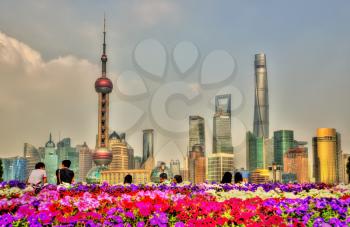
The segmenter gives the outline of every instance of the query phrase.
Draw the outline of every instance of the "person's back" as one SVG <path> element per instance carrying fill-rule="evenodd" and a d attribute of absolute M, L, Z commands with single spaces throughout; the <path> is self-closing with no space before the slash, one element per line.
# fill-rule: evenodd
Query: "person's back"
<path fill-rule="evenodd" d="M 232 183 L 232 174 L 229 172 L 225 172 L 222 178 L 222 179 L 221 183 L 224 184 L 228 183 Z"/>
<path fill-rule="evenodd" d="M 124 184 L 132 184 L 132 176 L 129 174 L 125 176 L 124 180 Z"/>
<path fill-rule="evenodd" d="M 41 162 L 40 162 L 35 165 L 35 169 L 31 171 L 31 172 L 28 178 L 27 183 L 31 185 L 34 185 L 45 184 L 46 182 L 47 177 L 45 169 L 45 164 Z"/>
<path fill-rule="evenodd" d="M 237 183 L 241 183 L 243 180 L 242 174 L 240 172 L 236 172 L 234 176 L 234 182 Z"/>
<path fill-rule="evenodd" d="M 56 170 L 56 174 L 57 182 L 58 185 L 64 183 L 72 184 L 74 177 L 74 172 L 71 170 L 69 168 L 71 164 L 71 161 L 69 160 L 65 160 L 63 161 L 62 162 L 62 167 L 60 169 Z"/>

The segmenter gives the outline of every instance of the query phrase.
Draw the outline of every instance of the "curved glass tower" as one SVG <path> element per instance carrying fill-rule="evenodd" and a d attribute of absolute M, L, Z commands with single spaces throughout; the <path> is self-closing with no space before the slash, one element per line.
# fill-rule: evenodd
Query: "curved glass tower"
<path fill-rule="evenodd" d="M 254 125 L 253 132 L 255 136 L 260 137 L 269 138 L 269 113 L 268 90 L 267 70 L 266 65 L 266 58 L 265 54 L 261 53 L 255 55 L 255 95 L 254 118 Z"/>

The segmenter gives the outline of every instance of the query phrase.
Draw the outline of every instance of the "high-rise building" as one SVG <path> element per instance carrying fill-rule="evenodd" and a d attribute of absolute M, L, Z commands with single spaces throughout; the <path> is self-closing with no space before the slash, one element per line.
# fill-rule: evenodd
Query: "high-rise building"
<path fill-rule="evenodd" d="M 255 94 L 254 117 L 254 125 L 253 134 L 257 137 L 269 138 L 269 112 L 268 89 L 267 69 L 266 64 L 266 58 L 265 54 L 261 53 L 255 55 Z"/>
<path fill-rule="evenodd" d="M 195 145 L 194 145 L 189 153 L 188 162 L 188 180 L 191 182 L 196 184 L 205 182 L 206 178 L 206 160 L 203 148 L 204 147 L 199 144 Z"/>
<path fill-rule="evenodd" d="M 134 169 L 141 169 L 142 162 L 142 158 L 139 156 L 135 156 L 134 159 Z"/>
<path fill-rule="evenodd" d="M 52 140 L 52 136 L 50 132 L 50 134 L 49 140 L 45 145 L 45 156 L 44 160 L 46 172 L 47 174 L 47 182 L 51 184 L 55 184 L 57 183 L 56 176 L 56 171 L 58 168 L 58 157 L 56 153 L 55 143 Z"/>
<path fill-rule="evenodd" d="M 335 129 L 331 128 L 317 128 L 317 136 L 313 138 L 313 143 L 314 165 L 314 176 L 317 182 L 330 183 L 328 184 L 339 183 L 339 157 L 341 152 L 340 141 L 340 134 L 337 134 Z"/>
<path fill-rule="evenodd" d="M 176 175 L 180 175 L 180 161 L 178 160 L 171 160 L 170 165 L 170 169 L 174 176 Z"/>
<path fill-rule="evenodd" d="M 297 147 L 288 149 L 286 153 L 284 155 L 284 173 L 292 173 L 296 175 L 296 180 L 300 183 L 305 183 L 309 182 L 308 163 L 308 151 L 307 147 L 301 146 Z"/>
<path fill-rule="evenodd" d="M 203 118 L 200 116 L 190 116 L 189 119 L 189 150 L 188 148 L 189 152 L 191 150 L 193 146 L 198 144 L 204 147 L 205 147 L 205 127 L 204 118 Z M 204 152 L 205 154 L 205 149 Z"/>
<path fill-rule="evenodd" d="M 274 162 L 278 165 L 283 166 L 283 159 L 284 155 L 288 150 L 289 149 L 294 147 L 295 145 L 294 136 L 294 132 L 290 130 L 280 130 L 274 132 Z"/>
<path fill-rule="evenodd" d="M 233 154 L 221 153 L 214 153 L 208 156 L 208 180 L 211 182 L 221 182 L 223 174 L 226 172 L 231 172 L 232 174 L 235 169 L 234 166 L 234 156 Z"/>
<path fill-rule="evenodd" d="M 231 133 L 231 94 L 224 95 L 219 95 L 215 97 L 215 108 L 216 110 L 213 121 L 213 153 L 222 153 L 233 154 L 232 138 Z"/>
<path fill-rule="evenodd" d="M 128 160 L 128 169 L 135 169 L 134 162 L 134 149 L 128 144 L 127 144 Z"/>
<path fill-rule="evenodd" d="M 84 182 L 86 182 L 86 176 L 88 172 L 92 167 L 93 160 L 92 159 L 92 151 L 84 141 L 84 144 L 82 145 L 77 145 L 76 150 L 79 154 L 79 181 Z"/>
<path fill-rule="evenodd" d="M 153 169 L 155 165 L 154 154 L 154 138 L 153 129 L 146 129 L 144 130 L 143 131 L 143 149 L 142 164 L 142 168 L 147 169 Z"/>
<path fill-rule="evenodd" d="M 270 178 L 270 174 L 269 170 L 265 169 L 256 169 L 250 173 L 250 180 L 248 180 L 252 183 L 257 184 L 267 183 L 268 182 Z"/>
<path fill-rule="evenodd" d="M 343 153 L 342 156 L 342 167 L 343 165 L 342 172 L 343 177 L 342 175 L 342 177 L 343 181 L 341 181 L 345 184 L 349 184 L 349 175 L 347 173 L 347 164 L 350 160 L 349 157 L 350 159 L 350 154 L 346 153 Z"/>
<path fill-rule="evenodd" d="M 101 180 L 101 171 L 108 169 L 108 165 L 112 162 L 112 154 L 108 148 L 109 143 L 108 138 L 109 140 L 109 93 L 111 93 L 113 89 L 113 84 L 111 80 L 107 77 L 106 72 L 107 59 L 106 50 L 106 41 L 105 21 L 104 19 L 103 44 L 103 52 L 101 57 L 102 67 L 102 75 L 96 80 L 95 85 L 95 89 L 98 94 L 98 129 L 96 149 L 93 153 L 93 160 L 96 166 L 91 169 L 87 175 L 87 183 L 99 183 Z"/>
<path fill-rule="evenodd" d="M 24 182 L 26 181 L 26 177 L 27 161 L 25 158 L 21 157 L 12 157 L 10 158 L 5 158 L 0 160 L 2 163 L 3 171 L 3 175 L 2 177 L 4 181 L 14 180 L 18 180 L 22 182 Z"/>
<path fill-rule="evenodd" d="M 272 165 L 274 161 L 274 139 L 273 137 L 271 138 L 265 138 L 264 141 L 264 168 L 267 168 L 268 166 L 272 166 Z"/>
<path fill-rule="evenodd" d="M 263 169 L 264 167 L 264 139 L 261 137 L 256 137 L 253 133 L 249 132 L 247 132 L 246 137 L 246 146 L 247 154 L 246 158 L 247 164 L 247 168 L 249 171 L 253 171 L 256 169 Z"/>
<path fill-rule="evenodd" d="M 79 151 L 78 153 L 75 147 L 71 147 L 71 139 L 69 138 L 65 138 L 63 139 L 57 143 L 57 148 L 56 152 L 58 157 L 58 166 L 60 166 L 63 160 L 70 160 L 71 162 L 70 170 L 74 171 L 75 176 L 79 176 Z M 79 177 L 76 177 L 76 179 L 79 179 Z"/>
<path fill-rule="evenodd" d="M 37 163 L 41 161 L 41 158 L 38 149 L 37 149 L 32 145 L 28 143 L 24 143 L 24 157 L 27 161 L 26 167 L 25 178 L 27 178 L 32 170 L 35 169 L 36 162 Z"/>
<path fill-rule="evenodd" d="M 125 140 L 125 134 L 123 134 L 123 133 L 119 135 L 114 131 L 109 137 L 109 148 L 113 154 L 113 158 L 111 164 L 110 162 L 109 169 L 112 170 L 124 170 L 128 169 L 128 155 L 127 144 Z"/>

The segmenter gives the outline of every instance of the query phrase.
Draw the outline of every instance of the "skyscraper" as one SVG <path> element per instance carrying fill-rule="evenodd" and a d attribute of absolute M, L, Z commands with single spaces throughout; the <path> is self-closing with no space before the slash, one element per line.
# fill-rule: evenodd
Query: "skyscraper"
<path fill-rule="evenodd" d="M 256 169 L 261 169 L 265 168 L 264 163 L 264 139 L 261 137 L 256 137 L 253 133 L 249 132 L 247 132 L 246 137 L 246 146 L 247 154 L 246 158 L 247 164 L 247 168 L 249 171 L 253 171 Z"/>
<path fill-rule="evenodd" d="M 154 138 L 153 129 L 146 129 L 144 130 L 143 131 L 143 149 L 142 164 L 142 168 L 147 169 L 153 169 L 155 165 L 154 154 Z"/>
<path fill-rule="evenodd" d="M 58 157 L 56 153 L 55 143 L 52 140 L 52 136 L 50 132 L 50 134 L 49 140 L 45 145 L 45 153 L 44 162 L 46 167 L 45 167 L 47 175 L 47 182 L 51 184 L 56 184 L 56 177 L 55 173 L 58 168 Z"/>
<path fill-rule="evenodd" d="M 178 160 L 171 160 L 170 165 L 170 169 L 174 176 L 176 175 L 180 175 L 180 161 Z"/>
<path fill-rule="evenodd" d="M 110 171 L 111 170 L 124 170 L 128 169 L 128 155 L 127 144 L 125 140 L 125 134 L 122 134 L 118 135 L 114 130 L 113 132 L 109 137 L 109 149 L 111 150 L 113 157 L 112 161 L 109 166 Z"/>
<path fill-rule="evenodd" d="M 128 159 L 128 169 L 135 169 L 134 162 L 134 151 L 133 147 L 132 147 L 128 144 L 127 143 Z"/>
<path fill-rule="evenodd" d="M 56 151 L 58 158 L 58 166 L 60 166 L 62 161 L 65 160 L 70 160 L 71 162 L 71 164 L 70 169 L 74 171 L 75 175 L 75 176 L 79 176 L 79 154 L 76 150 L 76 148 L 71 146 L 71 139 L 69 138 L 65 138 L 63 139 L 57 143 L 57 151 Z M 78 179 L 78 177 L 75 178 Z"/>
<path fill-rule="evenodd" d="M 278 165 L 283 166 L 283 157 L 286 151 L 287 153 L 288 149 L 293 148 L 295 145 L 294 136 L 294 132 L 290 130 L 280 130 L 274 132 L 274 162 Z"/>
<path fill-rule="evenodd" d="M 24 157 L 27 161 L 26 167 L 25 178 L 27 178 L 32 170 L 35 169 L 35 164 L 41 161 L 40 155 L 37 149 L 32 145 L 28 143 L 24 143 Z"/>
<path fill-rule="evenodd" d="M 113 89 L 113 85 L 110 79 L 106 75 L 106 65 L 107 61 L 106 48 L 106 44 L 105 40 L 106 36 L 105 25 L 105 19 L 104 21 L 104 29 L 103 34 L 104 38 L 103 41 L 103 52 L 101 57 L 102 67 L 102 76 L 97 79 L 95 83 L 95 89 L 98 94 L 98 129 L 96 149 L 93 154 L 93 160 L 97 166 L 90 170 L 87 176 L 87 183 L 99 183 L 101 179 L 101 171 L 108 169 L 108 165 L 112 162 L 112 153 L 108 150 L 109 128 L 109 93 L 111 93 Z"/>
<path fill-rule="evenodd" d="M 286 153 L 284 155 L 284 173 L 291 173 L 296 174 L 296 176 L 298 183 L 305 183 L 309 182 L 308 165 L 308 152 L 307 148 L 303 146 L 302 146 L 297 147 L 288 149 Z"/>
<path fill-rule="evenodd" d="M 219 95 L 215 97 L 215 110 L 216 110 L 213 121 L 213 153 L 222 153 L 233 154 L 233 150 L 231 132 L 231 97 L 230 93 L 225 95 Z"/>
<path fill-rule="evenodd" d="M 269 113 L 268 90 L 268 81 L 267 77 L 266 58 L 265 54 L 261 53 L 255 55 L 255 94 L 254 117 L 254 125 L 253 134 L 257 137 L 269 138 Z"/>
<path fill-rule="evenodd" d="M 343 167 L 342 169 L 342 173 L 343 183 L 345 184 L 349 184 L 349 175 L 347 173 L 347 164 L 349 160 L 350 156 L 350 154 L 347 153 L 345 154 L 346 153 L 342 154 L 342 162 L 341 162 Z"/>
<path fill-rule="evenodd" d="M 313 138 L 314 170 L 314 176 L 317 182 L 330 183 L 328 184 L 339 183 L 339 154 L 341 153 L 340 142 L 340 134 L 336 133 L 336 130 L 332 128 L 317 128 L 317 136 Z"/>
<path fill-rule="evenodd" d="M 191 182 L 196 184 L 205 182 L 206 178 L 206 161 L 205 154 L 203 150 L 203 146 L 199 144 L 195 145 L 194 145 L 189 153 L 188 162 L 188 180 Z"/>
<path fill-rule="evenodd" d="M 92 159 L 92 151 L 84 141 L 84 144 L 82 145 L 78 145 L 76 148 L 76 149 L 79 154 L 79 181 L 84 182 L 86 182 L 86 176 L 89 171 L 92 167 L 93 160 Z"/>
<path fill-rule="evenodd" d="M 27 162 L 27 161 L 25 158 L 21 157 L 10 157 L 12 158 L 7 158 L 1 159 L 3 168 L 3 180 L 5 181 L 14 180 L 18 180 L 22 182 L 25 182 L 26 178 L 25 174 L 26 172 L 27 166 L 26 168 Z"/>
<path fill-rule="evenodd" d="M 223 174 L 226 172 L 231 172 L 232 174 L 235 169 L 234 166 L 234 156 L 233 154 L 221 153 L 214 153 L 210 155 L 208 155 L 208 180 L 211 182 L 221 182 Z"/>
<path fill-rule="evenodd" d="M 142 162 L 142 158 L 139 156 L 134 156 L 134 169 L 141 169 Z"/>
<path fill-rule="evenodd" d="M 190 151 L 194 145 L 198 144 L 204 147 L 205 147 L 205 127 L 204 118 L 200 116 L 189 116 L 189 145 L 188 150 Z"/>

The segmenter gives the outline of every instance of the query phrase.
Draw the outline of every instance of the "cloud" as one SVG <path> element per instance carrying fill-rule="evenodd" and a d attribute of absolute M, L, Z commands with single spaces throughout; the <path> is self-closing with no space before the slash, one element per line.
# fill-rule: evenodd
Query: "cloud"
<path fill-rule="evenodd" d="M 93 86 L 95 80 L 99 74 L 99 67 L 86 60 L 69 55 L 60 57 L 47 61 L 43 60 L 40 53 L 23 43 L 0 32 L 0 112 L 1 114 L 0 123 L 2 130 L 0 130 L 0 143 L 3 148 L 8 148 L 4 152 L 0 150 L 1 156 L 7 155 L 21 154 L 22 150 L 22 143 L 27 142 L 37 145 L 44 144 L 43 138 L 51 131 L 58 137 L 58 133 L 61 129 L 62 136 L 69 136 L 77 140 L 73 143 L 80 143 L 87 139 L 91 138 L 90 144 L 93 145 L 96 121 L 92 121 L 96 116 L 96 102 L 97 98 Z M 63 134 L 69 131 L 69 135 Z"/>

